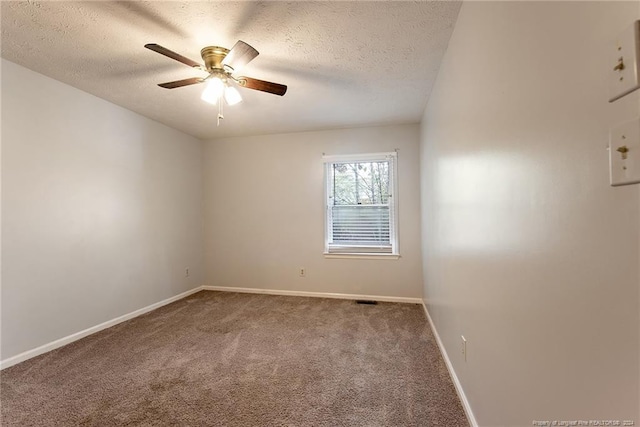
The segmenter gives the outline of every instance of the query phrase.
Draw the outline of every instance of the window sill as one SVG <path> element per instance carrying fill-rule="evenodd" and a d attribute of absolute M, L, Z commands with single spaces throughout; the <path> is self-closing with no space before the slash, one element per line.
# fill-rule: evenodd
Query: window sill
<path fill-rule="evenodd" d="M 400 254 L 390 254 L 382 253 L 384 254 L 366 253 L 330 253 L 324 252 L 324 258 L 331 259 L 377 259 L 396 260 L 400 258 Z"/>

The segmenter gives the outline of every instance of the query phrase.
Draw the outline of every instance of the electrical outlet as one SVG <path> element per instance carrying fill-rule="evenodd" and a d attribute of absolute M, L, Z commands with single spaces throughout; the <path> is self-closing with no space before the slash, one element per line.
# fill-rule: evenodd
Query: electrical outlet
<path fill-rule="evenodd" d="M 304 267 L 300 267 L 299 270 L 299 276 L 301 277 L 305 277 L 306 275 L 306 271 Z"/>
<path fill-rule="evenodd" d="M 186 268 L 185 271 L 185 277 L 189 277 L 190 273 L 189 275 L 189 268 Z"/>
<path fill-rule="evenodd" d="M 467 361 L 467 341 L 465 337 L 461 335 L 462 344 L 461 349 L 463 357 L 465 362 Z"/>

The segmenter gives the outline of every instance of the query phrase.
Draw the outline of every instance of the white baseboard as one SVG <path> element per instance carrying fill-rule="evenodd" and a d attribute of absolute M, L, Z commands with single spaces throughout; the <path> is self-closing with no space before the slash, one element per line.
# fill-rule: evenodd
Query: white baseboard
<path fill-rule="evenodd" d="M 435 338 L 445 363 L 451 377 L 457 393 L 462 403 L 463 409 L 471 427 L 478 427 L 478 424 L 472 411 L 471 407 L 453 367 L 442 341 L 441 340 L 427 309 L 426 304 L 422 300 L 422 305 Z"/>
<path fill-rule="evenodd" d="M 0 361 L 0 370 L 14 365 L 37 356 L 68 344 L 92 334 L 108 328 L 166 305 L 186 297 L 204 289 L 200 286 L 172 297 L 137 310 L 100 324 L 78 332 L 54 341 L 31 350 L 26 351 L 15 356 Z"/>
<path fill-rule="evenodd" d="M 326 298 L 356 300 L 373 300 L 383 302 L 390 302 L 407 303 L 422 304 L 422 298 L 380 296 L 353 294 L 315 292 L 302 291 L 280 290 L 267 289 L 249 288 L 223 287 L 217 286 L 204 286 L 201 288 L 205 290 L 216 291 L 261 294 L 288 296 L 315 297 Z"/>

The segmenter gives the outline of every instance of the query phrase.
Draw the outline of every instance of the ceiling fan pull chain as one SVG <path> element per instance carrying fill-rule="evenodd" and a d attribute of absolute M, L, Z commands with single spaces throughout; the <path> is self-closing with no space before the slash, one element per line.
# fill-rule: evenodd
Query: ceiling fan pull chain
<path fill-rule="evenodd" d="M 218 111 L 217 122 L 217 126 L 221 125 L 220 124 L 220 120 L 223 119 L 224 119 L 223 112 L 223 100 L 222 96 L 221 96 L 218 101 L 219 113 Z"/>

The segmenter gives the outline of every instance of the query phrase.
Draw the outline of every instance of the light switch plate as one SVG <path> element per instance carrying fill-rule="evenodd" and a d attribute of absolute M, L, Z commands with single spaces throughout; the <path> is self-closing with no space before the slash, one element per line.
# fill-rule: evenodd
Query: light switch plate
<path fill-rule="evenodd" d="M 635 22 L 617 37 L 609 47 L 609 62 L 607 65 L 609 68 L 608 74 L 610 103 L 632 92 L 640 87 L 640 20 Z"/>
<path fill-rule="evenodd" d="M 617 186 L 640 183 L 640 118 L 620 124 L 610 130 L 609 158 L 610 160 L 610 182 L 612 186 Z"/>

